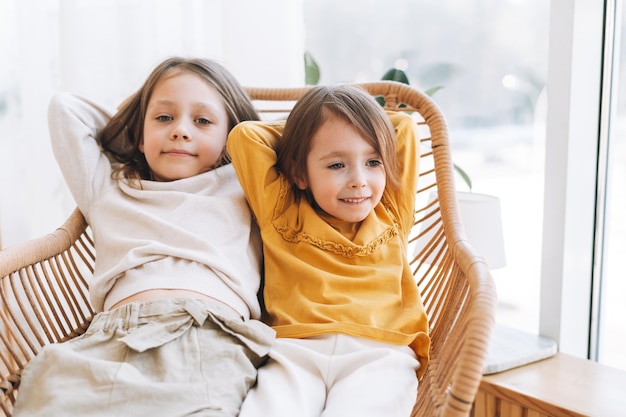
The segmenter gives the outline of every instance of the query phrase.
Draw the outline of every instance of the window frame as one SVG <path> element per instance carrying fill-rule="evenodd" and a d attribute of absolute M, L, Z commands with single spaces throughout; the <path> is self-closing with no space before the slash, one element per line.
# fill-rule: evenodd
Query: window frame
<path fill-rule="evenodd" d="M 540 314 L 539 333 L 558 341 L 560 351 L 591 359 L 592 330 L 598 328 L 594 288 L 598 287 L 598 257 L 596 251 L 597 219 L 599 180 L 601 138 L 606 134 L 602 118 L 606 97 L 602 95 L 604 59 L 605 2 L 590 0 L 552 0 L 551 5 L 548 69 L 548 102 L 546 132 L 544 205 L 540 295 Z"/>

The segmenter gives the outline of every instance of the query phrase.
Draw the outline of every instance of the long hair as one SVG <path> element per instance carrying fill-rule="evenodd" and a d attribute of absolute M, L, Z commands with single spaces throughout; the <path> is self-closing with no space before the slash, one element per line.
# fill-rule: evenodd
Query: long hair
<path fill-rule="evenodd" d="M 132 95 L 120 106 L 119 110 L 97 136 L 102 148 L 121 164 L 112 174 L 117 178 L 124 178 L 131 180 L 150 179 L 150 170 L 144 155 L 139 148 L 143 138 L 143 125 L 149 101 L 157 83 L 165 76 L 175 71 L 188 72 L 198 75 L 215 88 L 222 97 L 229 120 L 229 131 L 238 123 L 245 120 L 259 120 L 258 114 L 245 90 L 228 70 L 216 62 L 209 59 L 172 57 L 165 60 L 154 69 L 139 90 Z M 230 163 L 230 157 L 224 148 L 216 167 Z"/>
<path fill-rule="evenodd" d="M 297 185 L 297 180 L 307 180 L 307 157 L 311 148 L 312 140 L 319 128 L 332 116 L 341 118 L 353 127 L 381 156 L 388 186 L 399 188 L 399 165 L 396 153 L 396 138 L 394 129 L 387 114 L 371 95 L 359 86 L 339 85 L 337 86 L 316 86 L 303 95 L 295 104 L 286 121 L 283 136 L 276 149 L 278 170 L 288 179 L 296 196 L 304 195 L 313 203 L 312 196 L 308 190 L 300 190 Z"/>

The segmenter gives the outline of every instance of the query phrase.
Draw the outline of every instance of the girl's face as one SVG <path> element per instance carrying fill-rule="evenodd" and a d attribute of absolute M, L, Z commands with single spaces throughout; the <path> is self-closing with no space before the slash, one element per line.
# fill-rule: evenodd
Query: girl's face
<path fill-rule="evenodd" d="M 156 84 L 148 104 L 143 130 L 143 138 L 139 149 L 144 153 L 152 175 L 154 181 L 172 181 L 197 175 L 211 170 L 220 158 L 226 142 L 229 128 L 229 119 L 221 96 L 214 87 L 197 75 L 189 72 L 176 72 L 164 77 Z"/>
<path fill-rule="evenodd" d="M 307 178 L 297 181 L 298 187 L 304 190 L 308 188 L 318 206 L 328 214 L 340 220 L 355 223 L 364 220 L 380 201 L 386 184 L 386 177 L 381 157 L 369 143 L 349 124 L 343 120 L 331 115 L 320 127 L 312 139 L 310 152 L 307 157 Z"/>

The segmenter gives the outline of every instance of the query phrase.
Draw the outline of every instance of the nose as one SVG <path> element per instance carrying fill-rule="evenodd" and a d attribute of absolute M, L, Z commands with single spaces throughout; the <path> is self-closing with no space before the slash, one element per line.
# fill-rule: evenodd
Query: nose
<path fill-rule="evenodd" d="M 174 140 L 189 140 L 191 139 L 190 132 L 184 121 L 181 121 L 175 125 L 171 133 L 171 138 Z"/>
<path fill-rule="evenodd" d="M 367 184 L 366 176 L 364 170 L 363 170 L 359 168 L 355 168 L 352 172 L 352 174 L 350 180 L 349 186 L 356 189 L 365 187 Z"/>

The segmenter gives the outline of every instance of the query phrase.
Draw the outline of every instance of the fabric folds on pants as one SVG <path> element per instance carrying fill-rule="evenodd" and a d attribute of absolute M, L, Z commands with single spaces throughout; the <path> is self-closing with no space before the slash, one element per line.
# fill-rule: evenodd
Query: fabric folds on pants
<path fill-rule="evenodd" d="M 274 340 L 274 331 L 259 321 L 245 320 L 225 306 L 192 299 L 169 299 L 142 303 L 129 303 L 114 310 L 97 314 L 86 333 L 65 343 L 48 345 L 24 370 L 14 417 L 56 416 L 72 417 L 85 416 L 173 416 L 237 416 L 241 402 L 256 379 L 257 368 L 263 363 Z"/>

